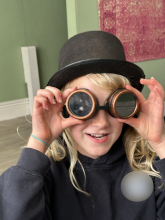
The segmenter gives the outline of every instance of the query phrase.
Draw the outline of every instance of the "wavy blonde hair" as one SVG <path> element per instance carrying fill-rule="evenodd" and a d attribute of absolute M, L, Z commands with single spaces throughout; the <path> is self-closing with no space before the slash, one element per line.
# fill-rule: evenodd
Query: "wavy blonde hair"
<path fill-rule="evenodd" d="M 126 155 L 130 165 L 133 171 L 143 171 L 149 175 L 157 177 L 161 179 L 162 178 L 159 172 L 155 170 L 152 164 L 153 161 L 157 155 L 156 153 L 146 140 L 142 138 L 136 130 L 133 127 L 129 126 L 128 127 L 123 135 L 123 142 L 125 149 Z M 85 191 L 86 178 L 85 171 L 81 163 L 78 158 L 77 154 L 76 143 L 69 132 L 69 128 L 66 128 L 62 134 L 63 140 L 65 141 L 70 157 L 70 163 L 69 174 L 72 185 L 79 191 L 85 194 L 90 197 L 92 196 Z M 119 75 L 110 73 L 106 73 L 96 74 L 91 73 L 86 75 L 94 84 L 104 89 L 109 91 L 110 93 L 119 88 L 124 88 L 127 84 L 131 85 L 129 81 L 126 77 Z M 61 141 L 61 139 L 56 139 L 51 145 L 46 154 L 48 157 L 52 157 L 56 161 L 60 161 L 66 157 L 66 151 L 64 145 Z M 74 174 L 74 168 L 77 162 L 81 165 L 84 175 L 84 189 L 81 189 L 78 183 Z M 74 80 L 64 86 L 61 91 L 63 91 L 71 86 L 70 85 Z M 158 188 L 162 187 L 163 183 L 162 185 Z"/>

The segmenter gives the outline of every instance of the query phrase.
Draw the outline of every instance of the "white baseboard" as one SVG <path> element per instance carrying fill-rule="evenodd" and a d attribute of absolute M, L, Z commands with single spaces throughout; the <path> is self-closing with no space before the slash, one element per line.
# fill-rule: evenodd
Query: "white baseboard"
<path fill-rule="evenodd" d="M 29 102 L 28 98 L 24 98 L 26 99 L 12 100 L 14 101 L 2 102 L 0 104 L 0 121 L 2 121 L 12 119 L 19 117 L 21 117 L 26 115 L 30 115 L 30 111 Z"/>

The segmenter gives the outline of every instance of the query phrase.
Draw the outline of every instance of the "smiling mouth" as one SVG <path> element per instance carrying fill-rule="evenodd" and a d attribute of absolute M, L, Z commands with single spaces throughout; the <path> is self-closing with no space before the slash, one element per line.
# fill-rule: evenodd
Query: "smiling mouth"
<path fill-rule="evenodd" d="M 92 137 L 92 138 L 99 139 L 105 138 L 105 136 L 109 135 L 107 134 L 86 134 L 88 135 Z"/>

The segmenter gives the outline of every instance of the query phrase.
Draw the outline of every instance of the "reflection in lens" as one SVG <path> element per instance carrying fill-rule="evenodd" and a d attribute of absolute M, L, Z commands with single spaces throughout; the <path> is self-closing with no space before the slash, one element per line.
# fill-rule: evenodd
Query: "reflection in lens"
<path fill-rule="evenodd" d="M 71 112 L 73 114 L 80 117 L 83 117 L 87 115 L 91 112 L 92 106 L 92 100 L 90 96 L 86 93 L 82 92 L 76 92 L 78 93 L 74 93 L 70 98 L 68 105 L 69 109 Z"/>
<path fill-rule="evenodd" d="M 129 116 L 130 115 L 134 112 L 136 105 L 136 100 L 133 94 L 129 93 L 123 93 L 125 94 L 121 94 L 118 98 L 116 102 L 116 111 L 120 116 L 125 117 Z"/>

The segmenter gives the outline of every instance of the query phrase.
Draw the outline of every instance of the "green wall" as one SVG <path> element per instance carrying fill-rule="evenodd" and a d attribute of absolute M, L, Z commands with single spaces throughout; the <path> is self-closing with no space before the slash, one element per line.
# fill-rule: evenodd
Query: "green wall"
<path fill-rule="evenodd" d="M 99 30 L 98 0 L 22 0 L 0 0 L 0 102 L 2 102 L 29 97 L 27 96 L 27 87 L 25 83 L 22 60 L 21 47 L 26 46 L 37 46 L 37 54 L 40 80 L 41 88 L 44 88 L 49 79 L 58 69 L 58 54 L 64 42 L 69 38 L 78 33 L 91 30 Z M 155 77 L 163 86 L 165 89 L 165 82 L 164 78 L 165 72 L 165 58 L 161 59 L 139 62 L 135 63 L 138 65 L 145 71 L 146 78 Z M 146 87 L 143 91 L 143 93 L 147 99 L 149 91 Z M 66 11 L 66 5 L 67 7 L 67 14 Z"/>
<path fill-rule="evenodd" d="M 98 4 L 98 0 L 67 0 L 67 7 L 68 27 L 68 36 L 69 38 L 78 33 L 91 30 L 99 30 L 99 25 Z M 165 58 L 162 59 L 152 60 L 140 62 L 136 62 L 137 65 L 142 68 L 146 76 L 146 78 L 151 78 L 152 76 L 162 84 L 165 90 Z M 149 91 L 148 87 L 144 86 L 144 88 L 142 92 L 145 97 L 146 99 L 149 95 Z"/>
<path fill-rule="evenodd" d="M 99 30 L 99 25 L 98 8 L 98 4 L 97 0 L 66 0 L 67 12 L 68 31 L 68 38 L 69 38 L 75 35 L 75 34 L 87 31 L 95 30 Z"/>
<path fill-rule="evenodd" d="M 68 38 L 67 29 L 66 6 L 66 0 L 4 0 L 0 0 L 0 102 L 10 101 L 11 100 L 20 99 L 28 97 L 27 92 L 27 87 L 25 83 L 22 60 L 21 47 L 26 46 L 36 46 L 37 50 L 38 65 L 41 88 L 44 88 L 49 79 L 58 69 L 58 54 L 61 47 Z"/>

